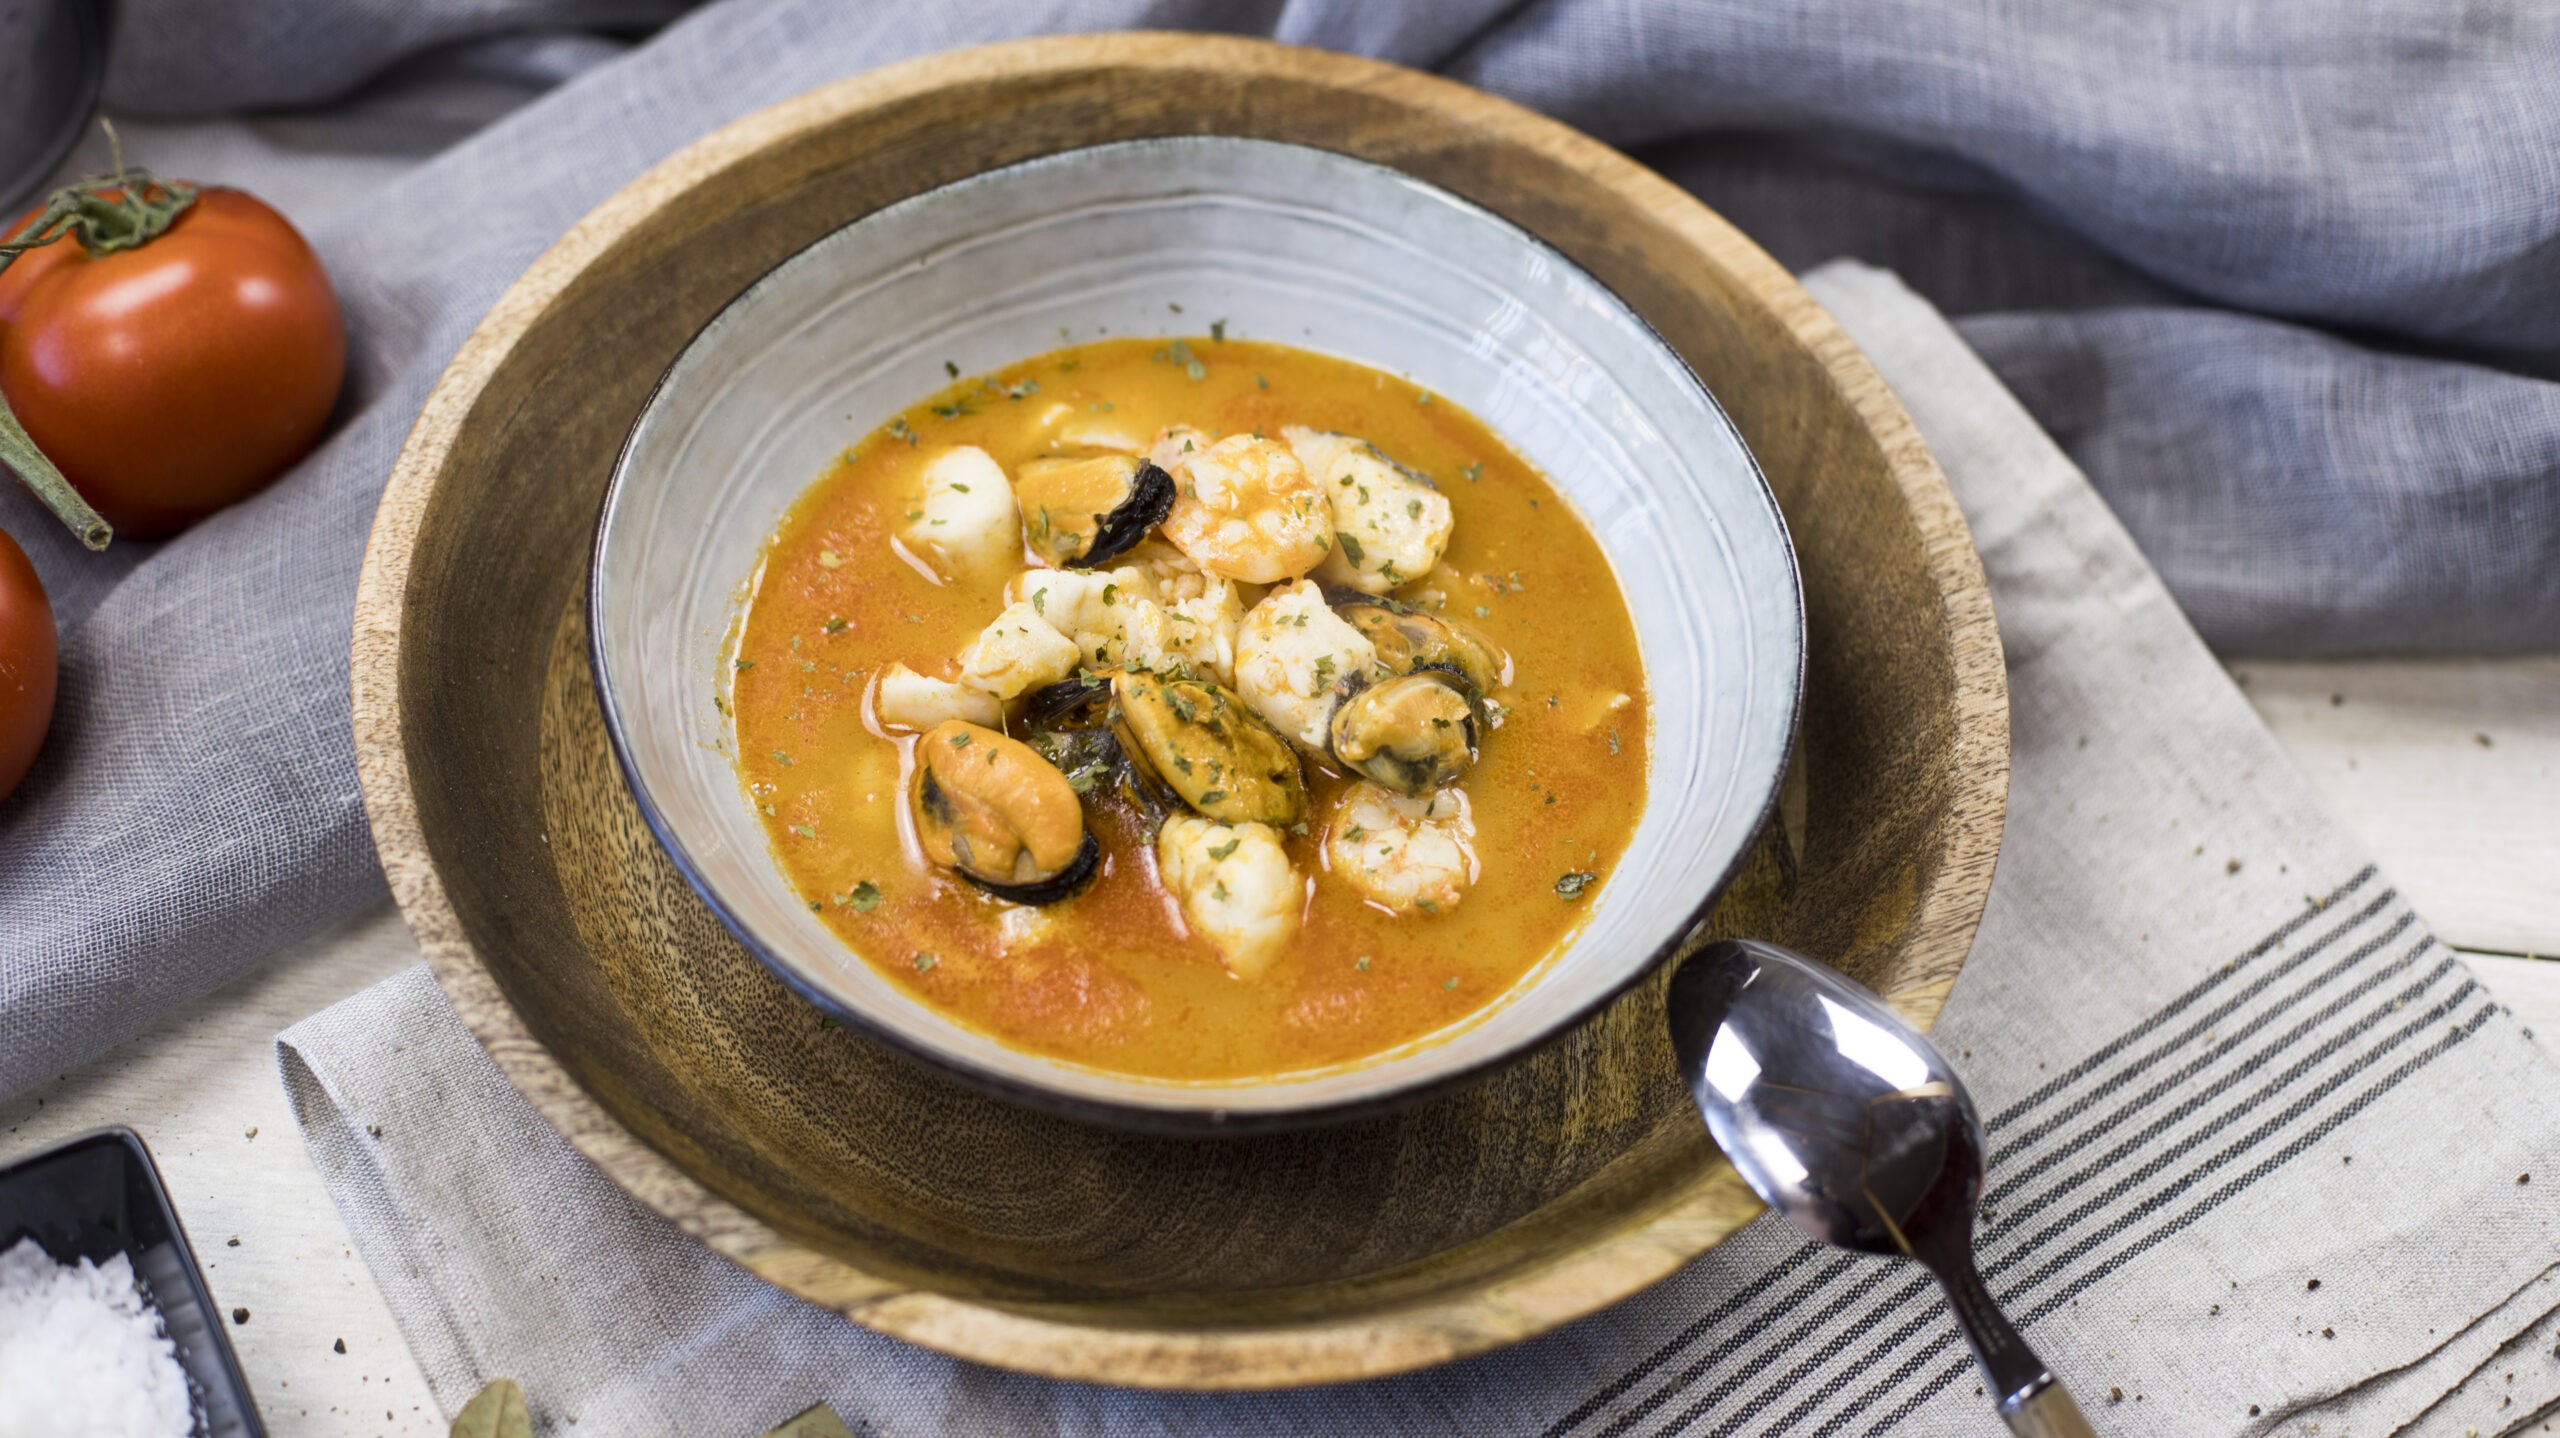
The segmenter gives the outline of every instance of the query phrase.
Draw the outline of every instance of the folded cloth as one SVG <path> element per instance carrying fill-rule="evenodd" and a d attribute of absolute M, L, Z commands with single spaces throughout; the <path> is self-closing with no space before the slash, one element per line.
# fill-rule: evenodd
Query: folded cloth
<path fill-rule="evenodd" d="M 2233 653 L 2560 645 L 2560 196 L 2560 9 L 2532 0 L 2313 0 L 2279 7 L 2143 6 L 2097 14 L 2079 0 L 1853 0 L 1827 7 L 1490 0 L 1383 5 L 1347 0 L 954 0 L 926 6 L 815 0 L 729 0 L 686 15 L 626 56 L 582 26 L 629 36 L 682 11 L 681 0 L 280 0 L 253 6 L 128 0 L 107 86 L 118 111 L 198 115 L 330 102 L 327 110 L 155 129 L 137 159 L 285 200 L 336 278 L 350 323 L 350 378 L 335 432 L 278 486 L 169 542 L 86 555 L 13 486 L 0 485 L 0 524 L 29 548 L 64 624 L 64 685 L 51 741 L 17 796 L 0 804 L 0 1094 L 60 1071 L 380 895 L 347 740 L 347 632 L 363 542 L 383 479 L 434 378 L 505 284 L 577 218 L 656 159 L 746 111 L 864 68 L 970 42 L 1126 25 L 1239 29 L 1441 69 L 1626 143 L 1737 218 L 1792 266 L 1855 253 L 1916 275 L 2083 464 L 2215 644 Z M 576 78 L 455 143 L 492 105 L 568 75 Z"/>
<path fill-rule="evenodd" d="M 2095 493 L 1942 318 L 1883 271 L 1833 265 L 1808 281 L 1903 395 L 1951 478 L 1983 550 L 2011 668 L 2015 750 L 2007 842 L 1979 941 L 1936 1031 L 1972 1087 L 1994 1149 L 1982 1233 L 1988 1281 L 2105 1431 L 2199 1435 L 2265 1432 L 2303 1416 L 2327 1433 L 2494 1430 L 2560 1399 L 2552 1330 L 2560 1325 L 2560 1073 L 2324 814 Z M 1271 1395 L 1160 1395 L 1031 1379 L 957 1362 L 869 1333 L 736 1270 L 627 1198 L 538 1118 L 495 1070 L 419 968 L 300 1024 L 279 1039 L 280 1065 L 309 1146 L 441 1402 L 450 1410 L 495 1375 L 520 1379 L 548 1430 L 709 1438 L 756 1433 L 821 1397 L 865 1431 L 891 1435 L 1418 1433 L 1982 1434 L 1993 1423 L 1952 1323 L 1917 1269 L 1817 1248 L 1765 1218 L 1654 1289 L 1594 1318 L 1503 1353 L 1391 1380 Z"/>

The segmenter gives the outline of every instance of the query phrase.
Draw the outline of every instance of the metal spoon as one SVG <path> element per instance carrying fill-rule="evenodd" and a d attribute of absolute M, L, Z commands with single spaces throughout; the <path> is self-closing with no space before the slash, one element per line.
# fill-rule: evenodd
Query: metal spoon
<path fill-rule="evenodd" d="M 2088 1438 L 2093 1432 L 2071 1398 L 2000 1311 L 1977 1273 L 1972 1228 L 1983 1179 L 1983 1137 L 1970 1100 L 1943 1055 L 1877 996 L 1828 968 L 1764 942 L 1715 943 L 1686 962 L 1669 987 L 1668 1015 L 1680 1068 L 1717 1144 L 1761 1198 L 1805 1234 L 1840 1248 L 1916 1259 L 1938 1279 L 2010 1431 L 2033 1438 Z"/>

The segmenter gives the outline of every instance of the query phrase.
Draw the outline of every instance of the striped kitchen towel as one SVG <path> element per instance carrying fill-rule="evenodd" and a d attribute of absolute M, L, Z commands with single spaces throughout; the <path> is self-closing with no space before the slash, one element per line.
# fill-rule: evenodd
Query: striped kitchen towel
<path fill-rule="evenodd" d="M 1983 1232 L 1986 1277 L 2104 1434 L 2537 1432 L 2560 1395 L 2560 1072 L 2325 815 L 2098 496 L 1938 315 L 1886 273 L 1833 265 L 1808 280 L 1904 397 L 1948 472 L 1985 556 L 2010 667 L 2015 766 L 2004 854 L 1978 943 L 1937 1028 L 1983 1112 L 1993 1153 Z M 1272 1395 L 1163 1395 L 1036 1380 L 959 1363 L 876 1336 L 748 1278 L 635 1206 L 530 1112 L 415 969 L 298 1026 L 279 1041 L 283 1069 L 312 1151 L 438 1396 L 450 1411 L 492 1376 L 520 1378 L 549 1431 L 702 1438 L 755 1434 L 822 1397 L 862 1431 L 887 1435 L 1166 1434 L 1983 1434 L 1998 1428 L 1938 1299 L 1915 1269 L 1815 1248 L 1766 1218 L 1646 1294 L 1561 1332 L 1495 1355 L 1393 1380 Z"/>

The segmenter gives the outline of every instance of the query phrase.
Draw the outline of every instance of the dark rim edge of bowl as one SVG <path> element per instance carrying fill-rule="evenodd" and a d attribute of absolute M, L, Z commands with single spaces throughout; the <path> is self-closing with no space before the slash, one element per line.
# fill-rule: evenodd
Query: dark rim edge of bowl
<path fill-rule="evenodd" d="M 777 260 L 709 316 L 661 371 L 627 429 L 597 508 L 585 578 L 590 678 L 618 767 L 646 825 L 688 885 L 759 964 L 819 1010 L 932 1071 L 994 1096 L 1063 1117 L 1128 1131 L 1176 1137 L 1242 1136 L 1327 1126 L 1373 1116 L 1441 1095 L 1527 1057 L 1580 1026 L 1673 959 L 1710 914 L 1740 870 L 1777 805 L 1801 725 L 1808 641 L 1801 569 L 1781 505 L 1747 440 L 1688 360 L 1637 307 L 1544 237 L 1489 207 L 1392 166 L 1320 146 L 1241 135 L 1178 134 L 1135 137 L 1061 148 L 931 186 L 845 221 Z M 1391 176 L 1509 230 L 1606 295 L 1665 353 L 1736 442 L 1783 544 L 1796 643 L 1778 762 L 1765 778 L 1758 810 L 1746 838 L 1666 939 L 1645 959 L 1516 1043 L 1461 1066 L 1361 1095 L 1294 1108 L 1245 1111 L 1140 1104 L 1072 1095 L 985 1069 L 917 1042 L 860 1009 L 820 990 L 754 932 L 708 882 L 664 816 L 639 774 L 606 673 L 599 578 L 606 534 L 640 429 L 676 371 L 700 341 L 782 269 L 855 224 L 932 195 L 1075 154 L 1126 147 L 1238 143 L 1314 151 Z"/>
<path fill-rule="evenodd" d="M 81 56 L 80 77 L 75 88 L 77 103 L 67 109 L 51 138 L 31 150 L 32 162 L 11 192 L 0 193 L 0 216 L 13 216 L 19 207 L 39 197 L 48 181 L 76 147 L 91 120 L 98 114 L 115 22 L 115 0 L 71 0 L 65 8 L 72 15 Z"/>

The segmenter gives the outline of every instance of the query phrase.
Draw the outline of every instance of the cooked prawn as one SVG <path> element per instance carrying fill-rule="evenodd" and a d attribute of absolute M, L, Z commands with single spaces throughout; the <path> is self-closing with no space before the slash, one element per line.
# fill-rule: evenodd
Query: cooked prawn
<path fill-rule="evenodd" d="M 1187 437 L 1166 468 L 1176 486 L 1176 498 L 1160 532 L 1206 571 L 1254 583 L 1273 583 L 1303 575 L 1316 567 L 1334 547 L 1333 515 L 1327 497 L 1287 445 L 1242 433 L 1203 447 Z"/>
<path fill-rule="evenodd" d="M 1455 907 L 1479 874 L 1470 806 L 1463 789 L 1452 787 L 1410 799 L 1363 779 L 1343 796 L 1326 831 L 1328 869 L 1347 878 L 1368 900 L 1397 913 L 1441 914 Z"/>

